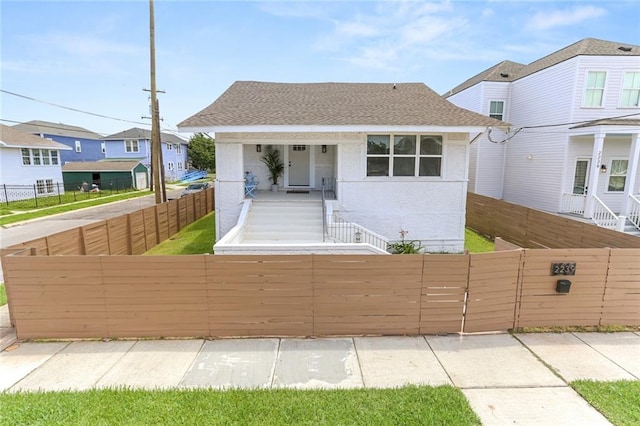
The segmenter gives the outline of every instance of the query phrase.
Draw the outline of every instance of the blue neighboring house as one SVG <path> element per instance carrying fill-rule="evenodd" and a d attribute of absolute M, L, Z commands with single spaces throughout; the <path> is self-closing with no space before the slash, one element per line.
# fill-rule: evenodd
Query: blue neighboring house
<path fill-rule="evenodd" d="M 72 149 L 60 151 L 60 161 L 62 165 L 68 162 L 91 162 L 101 160 L 105 158 L 105 148 L 101 135 L 81 127 L 58 123 L 36 120 L 35 120 L 11 126 L 12 128 L 63 144 Z"/>
<path fill-rule="evenodd" d="M 150 167 L 151 159 L 151 130 L 136 128 L 132 128 L 103 138 L 105 144 L 106 158 L 111 159 L 135 159 L 141 161 L 145 166 Z M 180 180 L 188 171 L 188 152 L 187 154 L 188 141 L 185 140 L 173 134 L 161 132 L 161 140 L 163 159 L 165 174 L 165 181 L 173 181 Z"/>

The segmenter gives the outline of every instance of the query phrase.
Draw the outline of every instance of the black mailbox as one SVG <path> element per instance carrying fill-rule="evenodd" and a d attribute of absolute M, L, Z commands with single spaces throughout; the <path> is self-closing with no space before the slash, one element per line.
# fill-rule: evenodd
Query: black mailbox
<path fill-rule="evenodd" d="M 570 292 L 571 282 L 570 280 L 557 280 L 556 291 L 558 293 L 568 293 Z"/>

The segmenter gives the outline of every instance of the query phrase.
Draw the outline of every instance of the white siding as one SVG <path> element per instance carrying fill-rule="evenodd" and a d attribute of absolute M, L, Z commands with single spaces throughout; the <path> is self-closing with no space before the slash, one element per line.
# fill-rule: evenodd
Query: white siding
<path fill-rule="evenodd" d="M 40 165 L 36 166 L 34 165 L 26 166 L 22 164 L 22 160 L 21 149 L 17 148 L 0 148 L 0 184 L 13 185 L 34 185 L 37 180 L 52 179 L 54 183 L 63 182 L 62 178 L 61 165 Z"/>
<path fill-rule="evenodd" d="M 483 106 L 483 83 L 475 85 L 447 98 L 446 99 L 455 105 L 472 111 L 478 112 L 482 112 Z"/>
<path fill-rule="evenodd" d="M 566 130 L 568 126 L 560 127 L 524 130 L 507 142 L 507 156 L 505 171 L 503 198 L 507 201 L 534 208 L 550 211 L 559 211 L 562 189 L 561 184 L 565 178 L 564 162 L 567 140 Z M 577 61 L 569 60 L 516 81 L 512 83 L 509 111 L 509 122 L 515 127 L 556 124 L 569 122 L 574 98 L 574 79 Z"/>

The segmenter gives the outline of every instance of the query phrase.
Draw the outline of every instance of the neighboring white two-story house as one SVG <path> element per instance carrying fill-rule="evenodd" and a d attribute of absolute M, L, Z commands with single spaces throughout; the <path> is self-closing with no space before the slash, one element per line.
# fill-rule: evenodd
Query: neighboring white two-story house
<path fill-rule="evenodd" d="M 278 183 L 282 202 L 307 196 L 302 194 L 328 188 L 335 194 L 332 211 L 336 211 L 345 222 L 357 224 L 356 236 L 345 237 L 351 242 L 360 241 L 359 232 L 370 232 L 392 241 L 400 239 L 400 231 L 408 231 L 407 239 L 420 241 L 426 251 L 462 252 L 464 246 L 468 153 L 469 144 L 490 126 L 506 126 L 503 122 L 455 106 L 421 83 L 386 84 L 352 83 L 317 83 L 299 84 L 240 81 L 235 83 L 211 105 L 178 125 L 182 132 L 215 132 L 216 156 L 216 234 L 218 241 L 237 226 L 247 196 L 246 176 L 255 176 L 258 192 L 253 201 L 253 208 L 272 196 L 267 168 L 260 160 L 269 146 L 280 151 L 284 165 L 284 172 Z M 282 223 L 281 234 L 285 233 L 296 224 L 294 215 Z"/>
<path fill-rule="evenodd" d="M 151 164 L 151 130 L 136 128 L 132 128 L 121 132 L 104 137 L 106 159 L 112 160 L 116 159 L 139 160 L 148 168 Z M 165 181 L 175 181 L 180 179 L 188 172 L 188 141 L 169 133 L 161 132 L 161 142 L 165 177 Z"/>
<path fill-rule="evenodd" d="M 36 196 L 45 196 L 64 192 L 60 156 L 60 151 L 71 150 L 66 145 L 26 133 L 8 126 L 0 125 L 0 184 L 2 188 L 0 195 L 0 201 L 11 201 L 30 198 Z"/>
<path fill-rule="evenodd" d="M 459 106 L 511 123 L 512 127 L 508 134 L 492 133 L 471 146 L 469 191 L 541 210 L 579 214 L 603 226 L 621 229 L 625 216 L 639 226 L 640 204 L 636 196 L 640 190 L 640 147 L 638 139 L 640 132 L 640 46 L 587 38 L 526 65 L 504 61 L 467 80 L 444 95 L 446 99 Z"/>

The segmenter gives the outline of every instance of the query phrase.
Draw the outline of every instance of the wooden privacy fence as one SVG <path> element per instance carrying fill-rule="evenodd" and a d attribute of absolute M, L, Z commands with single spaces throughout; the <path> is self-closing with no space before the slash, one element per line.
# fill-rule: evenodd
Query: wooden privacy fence
<path fill-rule="evenodd" d="M 340 256 L 335 255 L 225 256 L 204 255 L 182 256 L 40 256 L 27 249 L 17 250 L 4 258 L 4 270 L 10 307 L 18 338 L 68 338 L 286 336 L 399 335 L 492 331 L 534 326 L 552 326 L 639 325 L 640 318 L 640 249 L 602 249 L 518 250 L 480 254 L 448 255 Z M 551 276 L 551 265 L 555 262 L 576 262 L 575 276 Z M 562 295 L 556 292 L 557 279 L 570 279 L 570 292 Z"/>
<path fill-rule="evenodd" d="M 466 222 L 467 226 L 483 234 L 493 237 L 498 236 L 521 247 L 532 248 L 595 248 L 604 247 L 627 248 L 640 248 L 640 238 L 620 232 L 611 230 L 557 215 L 551 214 L 477 194 L 467 193 L 467 205 Z"/>
<path fill-rule="evenodd" d="M 8 249 L 27 248 L 35 249 L 37 255 L 140 255 L 177 233 L 182 228 L 214 210 L 214 191 L 212 187 L 165 203 L 159 204 L 131 213 L 58 233 L 12 246 Z M 213 245 L 213 228 L 212 230 L 212 247 Z"/>

